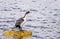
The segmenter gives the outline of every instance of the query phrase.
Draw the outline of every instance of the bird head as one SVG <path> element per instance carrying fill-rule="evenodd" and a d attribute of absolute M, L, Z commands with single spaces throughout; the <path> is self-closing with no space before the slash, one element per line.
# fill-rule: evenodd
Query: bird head
<path fill-rule="evenodd" d="M 30 12 L 31 11 L 27 11 L 26 14 L 29 14 Z"/>

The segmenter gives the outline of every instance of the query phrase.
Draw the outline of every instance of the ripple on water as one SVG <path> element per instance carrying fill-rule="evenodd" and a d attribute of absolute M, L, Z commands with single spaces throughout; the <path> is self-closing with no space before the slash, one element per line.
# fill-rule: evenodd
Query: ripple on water
<path fill-rule="evenodd" d="M 58 39 L 60 39 L 60 37 L 55 38 Z"/>
<path fill-rule="evenodd" d="M 54 16 L 60 16 L 60 14 L 54 14 Z"/>
<path fill-rule="evenodd" d="M 37 12 L 39 10 L 34 9 L 30 9 L 30 11 L 34 11 Z"/>
<path fill-rule="evenodd" d="M 31 36 L 34 37 L 42 39 L 44 38 L 36 35 Z"/>
<path fill-rule="evenodd" d="M 59 34 L 60 34 L 60 32 L 56 32 Z"/>

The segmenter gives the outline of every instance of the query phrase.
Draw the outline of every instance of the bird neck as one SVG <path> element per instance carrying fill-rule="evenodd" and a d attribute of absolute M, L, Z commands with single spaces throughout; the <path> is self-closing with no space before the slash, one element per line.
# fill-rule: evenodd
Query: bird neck
<path fill-rule="evenodd" d="M 26 14 L 22 17 L 25 18 Z"/>

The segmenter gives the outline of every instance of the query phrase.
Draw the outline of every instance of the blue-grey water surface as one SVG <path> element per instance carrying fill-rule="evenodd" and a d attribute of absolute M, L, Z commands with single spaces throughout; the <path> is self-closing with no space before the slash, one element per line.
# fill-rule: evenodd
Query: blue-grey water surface
<path fill-rule="evenodd" d="M 30 11 L 30 14 L 27 15 L 23 24 L 22 22 L 22 25 L 21 25 L 23 29 L 28 30 L 30 30 L 32 32 L 32 36 L 27 38 L 23 38 L 26 39 L 60 39 L 60 0 L 0 0 L 0 39 L 16 39 L 12 37 L 6 37 L 2 36 L 2 32 L 4 32 L 4 31 L 12 28 L 13 26 L 14 28 L 14 25 L 17 19 L 24 16 L 24 15 L 26 11 Z"/>

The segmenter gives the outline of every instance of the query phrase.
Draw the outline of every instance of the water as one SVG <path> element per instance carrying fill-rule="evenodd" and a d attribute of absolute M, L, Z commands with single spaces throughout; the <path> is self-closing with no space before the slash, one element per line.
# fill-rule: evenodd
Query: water
<path fill-rule="evenodd" d="M 14 27 L 14 25 L 17 19 L 24 16 L 24 15 L 26 11 L 30 11 L 31 13 L 26 16 L 24 23 L 21 24 L 23 25 L 21 25 L 23 29 L 28 30 L 30 30 L 32 32 L 32 36 L 30 37 L 24 38 L 27 39 L 60 39 L 60 3 L 59 5 L 60 1 L 60 0 L 0 0 L 0 39 L 16 39 L 12 37 L 6 37 L 2 36 L 2 32 L 3 32 L 8 29 L 12 29 L 10 28 Z"/>

